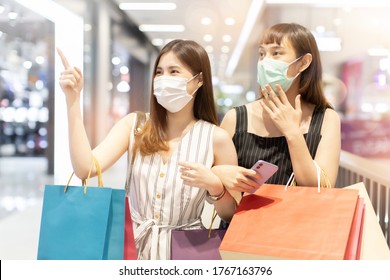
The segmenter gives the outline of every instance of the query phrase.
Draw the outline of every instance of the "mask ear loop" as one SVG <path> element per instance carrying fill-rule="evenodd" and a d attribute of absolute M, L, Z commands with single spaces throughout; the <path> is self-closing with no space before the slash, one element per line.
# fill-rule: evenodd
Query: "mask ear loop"
<path fill-rule="evenodd" d="M 299 72 L 294 76 L 290 78 L 289 76 L 288 78 L 288 70 L 290 66 L 302 58 L 303 58 L 303 55 L 297 58 L 293 61 L 288 64 L 288 66 L 285 71 L 286 71 L 285 73 L 285 77 L 290 80 L 295 80 L 299 75 L 300 73 L 301 75 L 301 71 L 297 71 Z"/>
<path fill-rule="evenodd" d="M 294 78 L 294 79 L 300 74 L 308 68 L 312 62 L 312 57 L 311 53 L 307 53 L 303 55 L 302 55 L 295 60 L 296 61 L 291 62 L 291 64 L 294 63 L 299 60 L 305 58 L 303 57 L 307 56 L 311 57 L 306 59 L 308 60 L 305 62 L 303 62 L 298 71 L 298 73 Z"/>
<path fill-rule="evenodd" d="M 198 82 L 197 86 L 199 86 L 190 94 L 188 95 L 191 95 L 193 98 L 193 96 L 197 91 L 203 84 L 203 82 Z M 187 84 L 190 82 L 202 73 L 203 72 L 199 72 L 199 73 L 195 75 L 187 81 Z"/>
<path fill-rule="evenodd" d="M 191 81 L 201 74 L 203 72 L 199 72 L 199 73 L 195 75 L 189 79 L 188 78 L 187 83 L 191 82 Z"/>

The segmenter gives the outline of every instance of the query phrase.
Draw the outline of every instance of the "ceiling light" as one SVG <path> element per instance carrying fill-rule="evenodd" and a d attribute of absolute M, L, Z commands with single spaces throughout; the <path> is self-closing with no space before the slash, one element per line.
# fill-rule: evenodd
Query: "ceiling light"
<path fill-rule="evenodd" d="M 205 17 L 201 19 L 201 23 L 204 25 L 210 25 L 211 23 L 211 19 L 207 17 Z"/>
<path fill-rule="evenodd" d="M 235 19 L 230 17 L 225 19 L 225 24 L 230 26 L 235 24 Z"/>
<path fill-rule="evenodd" d="M 117 86 L 117 91 L 119 92 L 126 93 L 124 92 L 129 92 L 131 88 L 130 87 L 129 83 L 128 83 L 125 81 L 120 81 Z"/>
<path fill-rule="evenodd" d="M 333 24 L 336 26 L 340 26 L 342 23 L 342 19 L 340 18 L 337 18 L 333 19 Z"/>
<path fill-rule="evenodd" d="M 231 41 L 232 39 L 233 38 L 229 35 L 223 35 L 222 39 L 223 41 L 223 42 L 227 43 Z"/>
<path fill-rule="evenodd" d="M 45 61 L 44 57 L 42 56 L 38 56 L 35 58 L 35 62 L 40 65 L 42 65 Z"/>
<path fill-rule="evenodd" d="M 175 10 L 176 8 L 176 4 L 174 3 L 120 3 L 119 6 L 121 10 Z"/>
<path fill-rule="evenodd" d="M 213 51 L 213 47 L 209 45 L 205 47 L 206 52 L 208 53 L 212 53 Z"/>
<path fill-rule="evenodd" d="M 126 66 L 121 66 L 120 69 L 120 73 L 123 75 L 125 75 L 129 73 L 129 68 Z"/>
<path fill-rule="evenodd" d="M 230 49 L 228 46 L 222 46 L 221 48 L 221 52 L 224 53 L 229 53 Z"/>
<path fill-rule="evenodd" d="M 32 65 L 32 62 L 30 61 L 25 61 L 23 64 L 24 68 L 27 69 L 31 69 Z"/>
<path fill-rule="evenodd" d="M 388 49 L 386 48 L 372 48 L 368 49 L 368 55 L 371 56 L 388 56 L 390 53 Z"/>
<path fill-rule="evenodd" d="M 206 36 L 205 34 L 203 38 L 205 42 L 211 42 L 213 40 L 213 36 L 209 34 L 206 34 Z"/>
<path fill-rule="evenodd" d="M 154 24 L 156 25 L 150 24 L 143 24 L 139 26 L 139 30 L 143 32 L 184 32 L 185 30 L 185 26 L 183 25 L 168 25 Z"/>
<path fill-rule="evenodd" d="M 152 39 L 152 44 L 155 46 L 162 46 L 164 44 L 164 40 L 160 38 L 156 38 Z"/>
<path fill-rule="evenodd" d="M 113 65 L 119 65 L 121 63 L 121 59 L 119 57 L 115 56 L 116 57 L 113 57 L 111 61 Z"/>
<path fill-rule="evenodd" d="M 341 40 L 339 37 L 333 36 L 328 37 L 324 36 L 315 36 L 316 42 L 318 46 L 319 51 L 326 52 L 336 52 L 341 51 L 342 47 L 341 44 Z"/>
<path fill-rule="evenodd" d="M 14 12 L 15 11 L 11 11 L 8 13 L 8 17 L 10 20 L 14 20 L 18 17 L 18 13 Z"/>

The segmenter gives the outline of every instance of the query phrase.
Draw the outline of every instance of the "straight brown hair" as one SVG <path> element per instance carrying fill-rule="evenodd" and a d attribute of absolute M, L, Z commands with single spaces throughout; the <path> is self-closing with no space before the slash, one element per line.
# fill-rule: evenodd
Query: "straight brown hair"
<path fill-rule="evenodd" d="M 172 41 L 163 47 L 155 62 L 153 73 L 156 74 L 157 67 L 162 56 L 167 53 L 172 52 L 191 72 L 193 76 L 197 74 L 202 73 L 203 82 L 202 86 L 198 89 L 195 97 L 193 111 L 194 117 L 199 120 L 203 120 L 218 125 L 218 119 L 214 99 L 210 61 L 207 53 L 204 48 L 194 41 L 188 40 L 182 40 L 178 39 Z M 141 132 L 136 136 L 136 140 L 134 144 L 134 152 L 139 150 L 142 155 L 149 155 L 161 151 L 168 151 L 169 147 L 165 139 L 165 131 L 167 127 L 167 110 L 157 102 L 157 100 L 153 93 L 154 92 L 153 81 L 150 89 L 152 89 L 150 101 L 150 117 Z"/>

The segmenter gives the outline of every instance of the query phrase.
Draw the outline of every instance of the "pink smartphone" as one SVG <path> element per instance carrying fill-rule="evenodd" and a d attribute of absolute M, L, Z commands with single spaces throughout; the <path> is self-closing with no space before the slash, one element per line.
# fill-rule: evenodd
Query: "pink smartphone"
<path fill-rule="evenodd" d="M 263 184 L 278 170 L 278 166 L 268 162 L 262 160 L 258 160 L 251 168 L 252 169 L 259 173 L 262 178 L 262 179 L 257 181 L 258 185 L 258 187 L 257 188 L 247 192 L 252 193 L 254 192 Z"/>

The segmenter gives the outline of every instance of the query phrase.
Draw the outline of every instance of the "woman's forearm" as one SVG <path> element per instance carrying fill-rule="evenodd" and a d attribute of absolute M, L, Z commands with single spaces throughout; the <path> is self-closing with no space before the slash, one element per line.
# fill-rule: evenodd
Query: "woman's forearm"
<path fill-rule="evenodd" d="M 78 97 L 71 100 L 67 100 L 68 129 L 69 144 L 70 154 L 72 165 L 76 176 L 84 180 L 88 175 L 88 173 L 92 163 L 92 152 L 91 148 L 84 125 L 80 105 L 80 100 Z"/>

